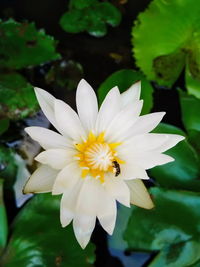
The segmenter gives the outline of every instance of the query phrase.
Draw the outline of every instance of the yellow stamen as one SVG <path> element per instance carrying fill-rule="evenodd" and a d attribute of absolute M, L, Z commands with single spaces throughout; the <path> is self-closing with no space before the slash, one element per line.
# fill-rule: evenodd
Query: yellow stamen
<path fill-rule="evenodd" d="M 109 172 L 111 173 L 115 173 L 115 170 L 113 168 L 113 161 L 117 161 L 119 164 L 123 164 L 126 162 L 115 156 L 117 155 L 116 148 L 123 143 L 120 142 L 116 143 L 107 143 L 105 140 L 104 136 L 105 136 L 104 132 L 100 133 L 97 137 L 93 132 L 90 132 L 87 139 L 82 143 L 78 144 L 74 144 L 78 152 L 75 156 L 75 157 L 79 162 L 79 166 L 80 166 L 82 170 L 81 177 L 84 178 L 89 175 L 91 177 L 96 178 L 94 179 L 99 179 L 102 184 L 105 182 L 105 174 Z"/>

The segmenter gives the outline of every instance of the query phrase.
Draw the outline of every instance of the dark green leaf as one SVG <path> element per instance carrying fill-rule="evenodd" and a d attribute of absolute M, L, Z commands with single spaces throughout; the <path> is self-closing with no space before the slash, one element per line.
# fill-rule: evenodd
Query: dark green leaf
<path fill-rule="evenodd" d="M 130 249 L 133 250 L 145 250 L 149 251 L 160 250 L 162 254 L 157 257 L 153 266 L 171 266 L 169 267 L 187 266 L 195 262 L 200 258 L 200 254 L 196 252 L 200 249 L 199 235 L 200 233 L 199 225 L 200 221 L 200 212 L 199 208 L 200 202 L 200 193 L 196 193 L 184 191 L 179 191 L 167 190 L 156 188 L 152 188 L 151 191 L 154 199 L 155 207 L 153 210 L 146 210 L 135 207 L 133 207 L 133 212 L 124 235 L 125 240 L 127 241 Z M 190 255 L 186 254 L 190 251 Z M 163 261 L 165 264 L 162 265 Z"/>
<path fill-rule="evenodd" d="M 77 33 L 82 32 L 86 30 L 88 26 L 88 18 L 84 15 L 83 17 L 83 12 L 82 10 L 74 9 L 68 12 L 64 13 L 60 20 L 60 24 L 63 29 L 67 32 L 72 33 Z"/>
<path fill-rule="evenodd" d="M 26 23 L 28 22 L 20 23 L 16 22 L 11 19 L 4 22 L 0 20 L 0 36 L 1 34 L 0 43 L 0 66 L 6 68 L 19 69 L 24 67 L 37 65 L 47 61 L 58 59 L 60 56 L 55 50 L 55 42 L 53 37 L 46 35 L 43 30 L 37 31 L 34 23 Z"/>
<path fill-rule="evenodd" d="M 7 219 L 6 212 L 3 200 L 3 181 L 4 180 L 0 179 L 0 255 L 1 253 L 3 248 L 5 247 L 7 240 L 8 229 L 7 224 Z"/>
<path fill-rule="evenodd" d="M 100 86 L 98 90 L 98 96 L 100 104 L 102 103 L 102 102 L 109 90 L 115 86 L 118 86 L 121 93 L 128 89 L 131 85 L 139 80 L 141 80 L 142 84 L 141 97 L 144 101 L 144 105 L 142 110 L 142 114 L 145 114 L 149 112 L 152 107 L 153 103 L 153 99 L 152 95 L 153 93 L 153 89 L 151 85 L 146 79 L 144 75 L 140 72 L 135 71 L 128 69 L 124 69 L 119 71 L 118 71 L 109 76 Z"/>
<path fill-rule="evenodd" d="M 121 14 L 117 8 L 110 3 L 108 2 L 104 2 L 99 5 L 99 10 L 97 10 L 103 21 L 105 21 L 112 26 L 115 27 L 119 25 L 121 21 Z"/>
<path fill-rule="evenodd" d="M 200 100 L 192 96 L 185 93 L 180 90 L 179 92 L 182 115 L 182 119 L 185 127 L 189 132 L 189 130 L 193 130 L 200 131 Z"/>
<path fill-rule="evenodd" d="M 6 74 L 0 74 L 0 97 L 1 101 L 0 106 L 0 116 L 12 118 L 17 119 L 26 117 L 32 114 L 38 109 L 38 105 L 33 88 L 24 78 L 24 77 L 17 73 L 10 73 Z"/>
<path fill-rule="evenodd" d="M 200 99 L 200 80 L 192 76 L 192 75 L 188 67 L 189 66 L 186 66 L 185 77 L 185 81 L 187 90 L 189 94 L 193 95 L 198 98 Z"/>
<path fill-rule="evenodd" d="M 34 197 L 22 210 L 15 221 L 13 228 L 13 233 L 6 252 L 3 258 L 4 267 L 14 267 L 18 266 L 23 267 L 31 266 L 32 267 L 39 266 L 43 267 L 56 266 L 82 267 L 91 266 L 94 261 L 94 246 L 90 243 L 85 250 L 81 249 L 74 236 L 73 231 L 71 226 L 64 228 L 61 227 L 59 219 L 59 207 L 60 201 L 59 197 L 52 196 L 49 194 L 42 194 Z"/>
<path fill-rule="evenodd" d="M 150 170 L 150 174 L 154 177 L 159 184 L 164 187 L 173 188 L 190 189 L 196 191 L 200 190 L 199 169 L 199 165 L 198 156 L 193 147 L 189 144 L 187 140 L 183 140 L 178 144 L 176 146 L 165 152 L 165 154 L 172 156 L 175 160 L 175 161 L 164 165 L 158 166 Z M 185 135 L 183 131 L 174 126 L 161 123 L 153 132 L 160 133 L 165 133 Z"/>
<path fill-rule="evenodd" d="M 5 132 L 6 132 L 9 127 L 9 119 L 0 119 L 0 135 L 1 135 Z"/>
<path fill-rule="evenodd" d="M 68 12 L 64 13 L 60 20 L 60 24 L 63 29 L 68 32 L 72 33 L 76 33 L 86 31 L 92 35 L 96 37 L 100 37 L 104 36 L 107 32 L 106 23 L 107 23 L 114 27 L 118 26 L 121 20 L 121 14 L 117 8 L 111 4 L 107 2 L 103 3 L 100 3 L 96 1 L 93 3 L 86 1 L 84 3 L 80 0 L 74 0 L 70 2 L 70 9 Z"/>

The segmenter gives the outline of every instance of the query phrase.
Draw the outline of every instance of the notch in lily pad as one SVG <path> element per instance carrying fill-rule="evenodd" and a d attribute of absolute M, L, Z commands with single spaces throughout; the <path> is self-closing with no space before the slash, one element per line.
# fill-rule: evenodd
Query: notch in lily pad
<path fill-rule="evenodd" d="M 200 19 L 199 21 L 200 6 L 196 4 L 195 0 L 188 1 L 186 0 L 181 1 L 177 0 L 172 1 L 154 0 L 144 12 L 140 13 L 136 21 L 132 30 L 132 37 L 133 51 L 137 66 L 142 70 L 149 80 L 155 80 L 158 84 L 170 87 L 174 84 L 182 72 L 183 70 L 186 74 L 186 87 L 188 88 L 188 92 L 200 98 Z"/>

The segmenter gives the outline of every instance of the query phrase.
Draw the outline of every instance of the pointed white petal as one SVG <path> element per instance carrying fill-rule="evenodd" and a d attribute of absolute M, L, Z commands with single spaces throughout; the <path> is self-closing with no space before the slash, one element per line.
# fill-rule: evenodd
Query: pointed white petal
<path fill-rule="evenodd" d="M 50 149 L 40 153 L 36 158 L 35 156 L 35 160 L 39 161 L 41 163 L 48 165 L 53 168 L 59 170 L 63 168 L 68 164 L 74 161 L 74 156 L 76 152 L 75 150 L 71 149 Z"/>
<path fill-rule="evenodd" d="M 106 96 L 100 108 L 97 118 L 96 127 L 97 133 L 99 133 L 105 130 L 108 126 L 111 121 L 121 109 L 121 101 L 119 89 L 116 87 L 115 87 L 111 89 Z"/>
<path fill-rule="evenodd" d="M 138 101 L 135 101 L 135 102 L 128 105 L 116 115 L 107 128 L 105 133 L 105 137 L 108 142 L 119 142 L 124 140 L 124 137 L 132 126 L 136 121 L 137 120 L 142 108 L 143 102 L 142 100 Z"/>
<path fill-rule="evenodd" d="M 179 142 L 184 139 L 184 137 L 179 135 L 167 134 L 166 134 L 147 133 L 142 135 L 135 136 L 128 140 L 128 142 L 124 143 L 123 146 L 124 154 L 125 152 L 129 153 L 131 151 L 135 151 L 140 153 L 144 151 L 151 151 L 153 150 L 159 152 L 163 152 L 174 146 Z"/>
<path fill-rule="evenodd" d="M 28 180 L 24 187 L 23 192 L 23 193 L 27 194 L 28 193 L 41 193 L 48 192 L 52 191 L 52 189 L 54 182 L 55 182 L 58 171 L 46 165 L 41 165 L 31 176 Z"/>
<path fill-rule="evenodd" d="M 96 95 L 94 91 L 90 85 L 83 79 L 79 82 L 77 89 L 76 96 L 76 101 L 78 113 L 83 126 L 86 130 L 88 132 L 92 130 L 94 131 L 96 120 L 98 112 L 98 105 Z"/>
<path fill-rule="evenodd" d="M 134 83 L 131 87 L 121 94 L 122 102 L 123 107 L 124 107 L 129 104 L 132 103 L 132 105 L 135 101 L 139 100 L 140 96 L 141 88 L 141 81 L 137 81 L 139 82 Z"/>
<path fill-rule="evenodd" d="M 83 180 L 80 179 L 76 185 L 70 190 L 68 190 L 64 192 L 61 200 L 60 213 L 60 219 L 62 226 L 63 227 L 67 226 L 75 216 L 75 212 L 76 204 L 80 190 L 80 189 L 82 186 Z"/>
<path fill-rule="evenodd" d="M 126 139 L 133 137 L 133 136 L 147 133 L 153 130 L 160 122 L 165 114 L 165 112 L 155 112 L 157 113 L 153 113 L 145 115 L 139 117 L 135 124 L 133 124 L 133 125 L 128 133 L 126 134 L 124 138 L 128 138 Z"/>
<path fill-rule="evenodd" d="M 185 137 L 183 136 L 172 134 L 168 134 L 168 136 L 167 134 L 168 138 L 165 143 L 163 143 L 160 147 L 159 146 L 156 150 L 160 152 L 164 152 L 169 149 L 175 146 L 176 144 L 185 139 Z"/>
<path fill-rule="evenodd" d="M 63 149 L 67 148 L 72 147 L 72 142 L 68 139 L 55 132 L 45 128 L 32 126 L 34 127 L 29 127 L 25 128 L 25 130 L 30 136 L 30 137 L 36 141 L 45 149 L 59 148 Z"/>
<path fill-rule="evenodd" d="M 97 216 L 101 225 L 108 234 L 112 235 L 115 225 L 116 221 L 117 209 L 116 202 L 114 198 L 108 194 L 108 193 L 105 189 L 101 187 L 101 189 L 102 189 L 100 194 L 101 198 L 100 197 L 99 207 L 97 212 Z"/>
<path fill-rule="evenodd" d="M 157 166 L 161 165 L 174 161 L 174 158 L 171 157 L 167 155 L 156 152 L 143 152 L 143 153 L 135 155 L 135 157 L 134 162 L 140 166 L 145 169 L 149 169 L 154 167 Z"/>
<path fill-rule="evenodd" d="M 147 209 L 151 209 L 155 206 L 154 205 L 147 190 L 142 181 L 138 179 L 133 179 L 135 180 L 126 181 L 127 184 L 130 190 L 131 194 L 131 204 Z"/>
<path fill-rule="evenodd" d="M 65 193 L 65 195 L 68 191 L 71 192 L 71 191 L 76 185 L 79 180 L 83 180 L 81 178 L 81 172 L 77 162 L 75 162 L 68 164 L 66 167 L 59 172 L 56 179 L 52 190 L 52 194 L 55 195 Z"/>
<path fill-rule="evenodd" d="M 82 126 L 79 118 L 76 112 L 68 105 L 62 101 L 60 100 L 55 100 L 55 112 L 56 120 L 60 128 L 61 133 L 65 136 L 72 139 L 73 140 L 77 140 L 75 141 L 81 142 L 83 136 L 84 139 L 86 137 L 85 132 Z"/>
<path fill-rule="evenodd" d="M 128 187 L 125 182 L 118 177 L 114 177 L 110 175 L 106 179 L 104 187 L 108 192 L 111 195 L 118 201 L 124 205 L 128 207 L 130 207 L 130 192 Z"/>
<path fill-rule="evenodd" d="M 35 89 L 35 93 L 40 106 L 43 112 L 47 118 L 55 128 L 59 130 L 58 127 L 58 125 L 55 118 L 54 109 L 54 103 L 55 97 L 54 97 L 50 94 L 44 90 L 36 87 Z"/>
<path fill-rule="evenodd" d="M 82 248 L 85 248 L 89 241 L 92 233 L 95 226 L 97 211 L 99 204 L 100 200 L 99 196 L 101 185 L 99 181 L 92 178 L 86 179 L 88 178 L 86 178 L 83 183 L 78 196 L 76 203 L 76 214 L 73 221 L 73 224 L 75 235 L 78 241 Z"/>
<path fill-rule="evenodd" d="M 95 226 L 96 220 L 96 215 L 92 216 L 78 215 L 76 215 L 73 221 L 73 227 L 76 238 L 83 250 L 86 247 L 90 240 L 92 232 L 93 232 Z"/>

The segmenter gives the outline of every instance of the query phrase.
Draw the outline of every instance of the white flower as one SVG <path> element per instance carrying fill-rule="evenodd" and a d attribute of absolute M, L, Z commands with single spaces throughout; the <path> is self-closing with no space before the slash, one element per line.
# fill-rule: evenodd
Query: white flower
<path fill-rule="evenodd" d="M 148 133 L 158 125 L 165 113 L 160 112 L 139 116 L 142 108 L 143 101 L 139 100 L 140 92 L 140 83 L 136 83 L 121 95 L 117 87 L 110 90 L 98 111 L 98 105 L 95 93 L 91 87 L 85 80 L 81 80 L 77 88 L 76 99 L 78 114 L 68 105 L 62 101 L 55 98 L 44 90 L 37 88 L 35 90 L 38 101 L 46 117 L 61 134 L 52 131 L 41 127 L 29 127 L 24 130 L 46 150 L 40 153 L 35 159 L 41 163 L 40 167 L 34 172 L 26 184 L 23 193 L 40 193 L 52 191 L 53 195 L 62 194 L 60 210 L 60 218 L 62 226 L 67 226 L 73 219 L 73 226 L 76 237 L 82 248 L 85 248 L 91 237 L 97 217 L 102 227 L 111 235 L 115 225 L 117 209 L 115 205 L 117 201 L 128 207 L 132 204 L 148 209 L 153 207 L 152 201 L 141 179 L 148 179 L 147 169 L 173 161 L 174 159 L 162 153 L 185 138 L 178 135 Z"/>

